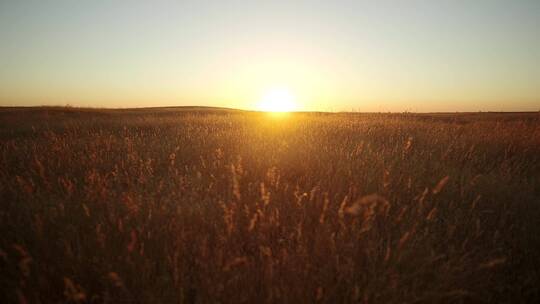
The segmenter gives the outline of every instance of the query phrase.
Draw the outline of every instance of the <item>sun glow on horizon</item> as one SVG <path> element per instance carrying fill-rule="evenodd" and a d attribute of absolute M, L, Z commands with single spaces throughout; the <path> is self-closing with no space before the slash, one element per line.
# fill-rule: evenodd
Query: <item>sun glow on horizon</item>
<path fill-rule="evenodd" d="M 297 106 L 296 99 L 295 95 L 291 93 L 288 89 L 284 88 L 274 88 L 267 91 L 262 97 L 256 106 L 257 110 L 266 112 L 283 113 L 295 111 L 297 110 Z"/>

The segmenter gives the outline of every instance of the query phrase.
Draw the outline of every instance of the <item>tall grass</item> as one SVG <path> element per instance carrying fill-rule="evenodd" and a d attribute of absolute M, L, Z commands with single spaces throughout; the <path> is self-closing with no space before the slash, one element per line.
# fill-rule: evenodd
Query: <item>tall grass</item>
<path fill-rule="evenodd" d="M 224 111 L 113 111 L 61 109 L 11 110 L 0 111 L 0 296 L 3 303 L 76 302 L 80 303 L 157 302 L 182 303 L 281 303 L 320 302 L 401 303 L 532 302 L 540 298 L 540 120 L 538 115 L 474 115 L 292 114 L 281 119 L 262 114 Z"/>

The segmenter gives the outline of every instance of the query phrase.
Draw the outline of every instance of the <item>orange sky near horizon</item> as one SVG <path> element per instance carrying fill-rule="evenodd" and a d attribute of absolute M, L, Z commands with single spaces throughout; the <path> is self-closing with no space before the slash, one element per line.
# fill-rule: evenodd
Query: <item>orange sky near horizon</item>
<path fill-rule="evenodd" d="M 223 2 L 197 1 L 117 1 L 113 2 L 37 1 L 23 0 L 2 2 L 0 10 L 0 106 L 64 105 L 117 108 L 171 106 L 216 106 L 247 109 L 261 109 L 269 104 L 281 104 L 279 108 L 312 111 L 427 112 L 482 111 L 540 111 L 540 2 L 531 0 L 519 1 L 376 1 L 227 1 Z"/>

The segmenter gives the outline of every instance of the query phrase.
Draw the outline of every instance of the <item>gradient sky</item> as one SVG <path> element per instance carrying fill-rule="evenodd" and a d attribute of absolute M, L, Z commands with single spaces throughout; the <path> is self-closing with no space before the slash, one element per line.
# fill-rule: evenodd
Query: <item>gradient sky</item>
<path fill-rule="evenodd" d="M 129 107 L 183 105 L 199 105 L 253 108 L 264 93 L 272 87 L 286 87 L 295 95 L 300 108 L 305 110 L 414 111 L 540 111 L 540 0 L 367 1 L 52 1 L 0 0 L 0 105 L 66 105 L 100 107 Z"/>

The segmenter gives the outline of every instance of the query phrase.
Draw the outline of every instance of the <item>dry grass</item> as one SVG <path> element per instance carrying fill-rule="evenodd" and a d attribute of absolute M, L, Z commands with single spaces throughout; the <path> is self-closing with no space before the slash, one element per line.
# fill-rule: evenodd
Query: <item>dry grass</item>
<path fill-rule="evenodd" d="M 108 111 L 52 108 L 48 109 L 0 109 L 0 291 L 1 303 L 77 302 L 100 303 L 136 302 L 203 303 L 287 303 L 316 302 L 405 303 L 532 302 L 539 299 L 540 271 L 540 117 L 536 114 L 422 115 L 345 114 L 295 114 L 280 120 L 262 114 L 215 110 L 174 110 Z"/>

